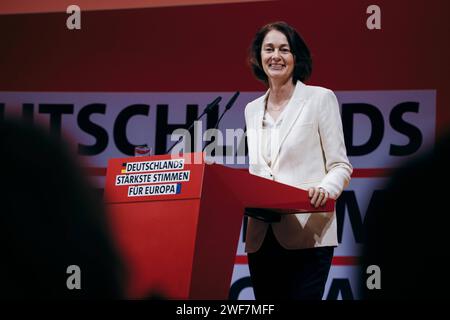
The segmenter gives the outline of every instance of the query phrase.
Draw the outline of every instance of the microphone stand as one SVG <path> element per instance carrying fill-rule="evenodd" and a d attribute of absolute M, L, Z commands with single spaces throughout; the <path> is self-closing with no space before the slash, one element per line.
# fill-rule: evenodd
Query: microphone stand
<path fill-rule="evenodd" d="M 219 124 L 226 112 L 232 107 L 240 93 L 238 90 L 232 97 L 229 101 L 225 107 L 225 109 L 220 116 L 216 123 L 214 127 L 214 129 L 218 129 Z M 202 151 L 210 144 L 212 143 L 212 141 L 208 141 L 203 148 Z"/>
<path fill-rule="evenodd" d="M 203 112 L 197 119 L 193 121 L 189 127 L 188 126 L 187 131 L 190 131 L 194 125 L 196 121 L 200 120 L 205 114 L 207 114 L 221 101 L 222 97 L 220 96 L 219 96 L 209 104 L 207 106 Z M 178 140 L 168 149 L 166 153 L 168 153 L 182 140 L 184 136 L 180 136 Z"/>

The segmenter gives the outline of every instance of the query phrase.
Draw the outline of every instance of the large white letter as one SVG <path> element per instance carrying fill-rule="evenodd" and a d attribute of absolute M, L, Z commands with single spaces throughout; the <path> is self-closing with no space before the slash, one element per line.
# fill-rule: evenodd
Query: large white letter
<path fill-rule="evenodd" d="M 69 265 L 67 269 L 66 273 L 71 275 L 67 278 L 66 285 L 69 290 L 77 289 L 81 289 L 81 269 L 76 265 Z"/>
<path fill-rule="evenodd" d="M 191 135 L 189 131 L 185 129 L 181 128 L 180 128 L 173 131 L 170 138 L 171 142 L 176 141 L 171 151 L 171 158 L 177 158 L 181 155 L 185 153 L 190 152 L 191 148 Z"/>
<path fill-rule="evenodd" d="M 205 131 L 203 136 L 203 140 L 207 142 L 212 141 L 205 148 L 204 151 L 206 154 L 206 159 L 209 161 L 214 162 L 219 164 L 223 164 L 223 137 L 222 132 L 218 129 L 209 129 Z M 214 150 L 214 158 L 212 154 Z M 214 141 L 211 140 L 213 140 L 214 137 Z"/>
<path fill-rule="evenodd" d="M 235 156 L 237 157 L 237 164 L 245 164 L 245 145 L 246 133 L 242 128 L 235 129 L 226 129 L 226 142 L 227 146 L 232 146 L 226 149 L 226 164 L 234 164 Z"/>
<path fill-rule="evenodd" d="M 369 30 L 377 29 L 381 29 L 381 10 L 379 6 L 375 5 L 371 5 L 367 7 L 366 13 L 369 14 L 373 14 L 367 18 L 366 25 Z"/>
<path fill-rule="evenodd" d="M 367 288 L 370 290 L 377 289 L 381 289 L 381 270 L 379 266 L 375 265 L 371 265 L 367 267 L 366 272 L 367 274 L 371 274 L 368 278 L 366 282 Z"/>
<path fill-rule="evenodd" d="M 81 10 L 79 6 L 75 5 L 69 5 L 67 8 L 66 12 L 71 15 L 67 18 L 66 23 L 67 28 L 70 30 L 76 29 L 80 30 L 81 28 Z"/>

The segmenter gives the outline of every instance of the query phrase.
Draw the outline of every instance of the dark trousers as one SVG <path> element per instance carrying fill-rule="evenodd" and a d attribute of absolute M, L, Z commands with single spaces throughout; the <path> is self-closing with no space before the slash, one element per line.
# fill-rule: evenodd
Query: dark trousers
<path fill-rule="evenodd" d="M 260 249 L 254 253 L 248 253 L 248 259 L 251 279 L 256 300 L 321 300 L 331 265 L 334 249 L 334 247 L 322 247 L 307 249 L 289 250 L 285 249 L 279 244 L 274 235 L 270 226 Z"/>

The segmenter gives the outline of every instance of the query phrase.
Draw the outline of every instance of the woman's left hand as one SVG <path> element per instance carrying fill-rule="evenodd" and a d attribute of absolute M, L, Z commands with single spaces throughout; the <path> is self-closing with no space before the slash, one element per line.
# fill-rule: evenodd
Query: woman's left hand
<path fill-rule="evenodd" d="M 329 197 L 329 193 L 323 188 L 321 187 L 315 188 L 317 187 L 312 187 L 308 189 L 309 197 L 311 199 L 311 203 L 316 209 L 320 206 L 324 206 Z"/>

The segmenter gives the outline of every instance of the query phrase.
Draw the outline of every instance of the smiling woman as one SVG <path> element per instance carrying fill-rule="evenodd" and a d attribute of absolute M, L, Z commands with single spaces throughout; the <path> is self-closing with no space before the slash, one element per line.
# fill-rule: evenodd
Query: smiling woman
<path fill-rule="evenodd" d="M 275 30 L 271 30 L 264 39 L 261 52 L 261 60 L 264 72 L 268 75 L 269 81 L 277 81 L 286 82 L 291 79 L 294 67 L 294 58 L 291 52 L 288 40 L 282 32 Z"/>
<path fill-rule="evenodd" d="M 299 80 L 303 82 L 309 78 L 312 72 L 312 61 L 310 51 L 302 37 L 290 26 L 283 22 L 275 22 L 265 26 L 258 32 L 253 40 L 250 53 L 250 62 L 253 72 L 258 79 L 268 85 L 269 77 L 264 68 L 263 60 L 265 55 L 266 46 L 273 52 L 277 43 L 280 47 L 278 49 L 283 51 L 282 55 L 285 57 L 290 55 L 293 59 L 294 67 L 291 80 L 294 85 Z"/>
<path fill-rule="evenodd" d="M 247 136 L 249 155 L 250 173 L 296 187 L 301 186 L 307 188 L 312 204 L 316 207 L 323 206 L 329 198 L 336 199 L 349 182 L 352 171 L 352 167 L 347 158 L 338 103 L 334 93 L 328 89 L 303 84 L 312 73 L 312 62 L 310 52 L 304 41 L 294 28 L 283 22 L 275 22 L 262 27 L 256 34 L 251 47 L 250 63 L 255 76 L 269 87 L 266 94 L 248 104 L 245 110 L 245 117 L 247 132 L 257 132 Z M 321 299 L 331 264 L 334 248 L 338 244 L 335 211 L 310 214 L 297 214 L 285 215 L 273 221 L 262 221 L 253 217 L 248 218 L 246 241 L 250 273 L 256 299 Z"/>

